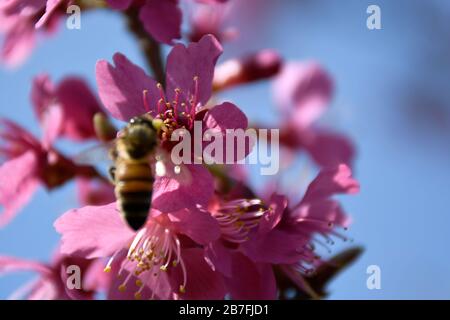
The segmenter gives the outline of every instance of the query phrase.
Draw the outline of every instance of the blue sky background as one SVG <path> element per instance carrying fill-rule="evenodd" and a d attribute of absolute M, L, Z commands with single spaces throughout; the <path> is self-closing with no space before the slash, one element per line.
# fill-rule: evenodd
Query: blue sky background
<path fill-rule="evenodd" d="M 247 32 L 241 42 L 225 46 L 225 57 L 262 48 L 276 48 L 289 60 L 315 60 L 323 64 L 335 79 L 337 90 L 330 110 L 322 122 L 347 134 L 356 142 L 358 152 L 354 169 L 363 189 L 358 196 L 341 198 L 355 222 L 348 232 L 355 242 L 367 248 L 364 255 L 330 285 L 331 299 L 416 299 L 421 298 L 450 299 L 450 259 L 447 254 L 450 241 L 449 183 L 450 93 L 448 89 L 450 74 L 450 4 L 446 1 L 424 1 L 305 0 L 280 2 L 268 12 L 258 12 L 259 7 L 255 7 L 255 16 L 261 14 L 265 23 L 259 25 L 256 33 Z M 38 135 L 39 130 L 29 102 L 30 81 L 37 73 L 48 72 L 55 81 L 69 74 L 83 75 L 94 86 L 94 64 L 100 58 L 110 59 L 115 51 L 121 51 L 138 64 L 144 65 L 136 44 L 127 32 L 120 16 L 109 12 L 82 15 L 82 30 L 61 30 L 55 37 L 42 43 L 28 61 L 19 69 L 12 71 L 0 69 L 0 116 L 16 120 Z M 77 205 L 73 185 L 69 185 L 55 192 L 39 191 L 24 211 L 9 225 L 0 231 L 0 253 L 47 261 L 59 238 L 51 225 L 60 214 Z M 223 93 L 223 97 L 233 101 L 243 109 L 252 120 L 275 121 L 277 115 L 272 106 L 269 83 L 261 83 Z M 0 298 L 4 298 L 32 275 L 20 274 L 0 278 Z M 382 11 L 382 30 L 370 31 L 366 28 L 366 9 L 369 4 L 378 4 Z M 381 290 L 367 290 L 366 285 L 366 267 L 372 264 L 379 265 L 382 271 Z M 69 145 L 62 143 L 61 148 L 70 150 Z M 347 247 L 346 243 L 338 245 L 338 249 Z"/>

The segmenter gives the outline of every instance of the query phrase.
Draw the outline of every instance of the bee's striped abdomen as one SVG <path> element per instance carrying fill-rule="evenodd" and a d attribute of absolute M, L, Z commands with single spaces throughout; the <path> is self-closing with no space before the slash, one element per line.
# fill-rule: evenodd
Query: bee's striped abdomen
<path fill-rule="evenodd" d="M 148 162 L 126 161 L 121 161 L 116 165 L 115 180 L 116 186 L 115 191 L 118 202 L 118 207 L 127 223 L 135 230 L 139 229 L 145 224 L 151 205 L 153 185 L 154 180 L 152 174 L 151 169 Z"/>

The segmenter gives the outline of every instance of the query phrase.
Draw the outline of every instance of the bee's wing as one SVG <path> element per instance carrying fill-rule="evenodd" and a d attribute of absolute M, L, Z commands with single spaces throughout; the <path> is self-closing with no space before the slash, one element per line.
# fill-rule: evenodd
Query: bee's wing
<path fill-rule="evenodd" d="M 192 177 L 189 170 L 186 166 L 182 164 L 178 165 L 174 164 L 171 158 L 169 153 L 161 148 L 157 148 L 155 155 L 154 172 L 155 176 L 163 177 L 163 176 L 175 179 L 179 182 L 184 185 L 189 185 L 192 181 Z"/>
<path fill-rule="evenodd" d="M 115 140 L 109 142 L 96 145 L 85 150 L 81 152 L 74 157 L 74 162 L 79 165 L 96 165 L 100 163 L 109 163 L 113 161 L 110 156 L 110 152 L 115 146 Z"/>

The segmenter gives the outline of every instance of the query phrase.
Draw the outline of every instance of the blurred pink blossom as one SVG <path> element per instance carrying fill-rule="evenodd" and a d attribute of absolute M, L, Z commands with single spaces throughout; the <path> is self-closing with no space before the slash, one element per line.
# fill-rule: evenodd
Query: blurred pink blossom
<path fill-rule="evenodd" d="M 126 10 L 131 8 L 139 10 L 139 18 L 145 29 L 156 41 L 167 44 L 172 44 L 175 39 L 181 38 L 182 11 L 179 5 L 179 0 L 113 0 L 107 0 L 107 3 L 113 8 L 117 10 Z M 211 4 L 225 2 L 228 0 L 197 0 L 195 1 Z"/>
<path fill-rule="evenodd" d="M 44 73 L 34 78 L 31 94 L 31 98 L 34 110 L 44 131 L 46 144 L 50 144 L 59 137 L 64 137 L 76 141 L 80 141 L 88 139 L 96 138 L 96 134 L 93 123 L 93 118 L 95 114 L 103 111 L 95 96 L 83 79 L 76 77 L 66 77 L 55 85 L 51 81 L 49 76 Z"/>
<path fill-rule="evenodd" d="M 239 85 L 267 79 L 278 74 L 282 67 L 283 62 L 281 57 L 275 50 L 269 49 L 265 49 L 252 54 L 249 54 L 243 57 L 228 60 L 218 66 L 215 71 L 213 84 L 214 90 L 222 90 Z"/>
<path fill-rule="evenodd" d="M 52 33 L 55 29 L 56 24 L 60 17 L 60 14 L 53 11 L 47 13 L 44 20 L 37 26 L 39 19 L 44 15 L 46 6 L 46 0 L 5 0 L 0 5 L 0 33 L 4 33 L 0 58 L 2 62 L 11 67 L 18 66 L 28 58 L 35 46 L 39 35 L 43 34 L 48 35 Z M 40 27 L 38 30 L 36 27 Z"/>
<path fill-rule="evenodd" d="M 276 104 L 282 114 L 282 123 L 280 135 L 280 140 L 282 144 L 292 150 L 305 150 L 317 164 L 324 167 L 331 166 L 341 163 L 351 164 L 354 156 L 354 146 L 348 138 L 340 134 L 327 129 L 319 128 L 315 124 L 327 109 L 330 103 L 333 92 L 333 83 L 327 72 L 319 64 L 312 62 L 301 63 L 295 62 L 285 64 L 280 74 L 274 82 L 274 94 Z"/>
<path fill-rule="evenodd" d="M 102 272 L 102 264 L 98 264 L 98 260 L 88 260 L 81 258 L 67 256 L 56 254 L 50 264 L 29 260 L 6 256 L 0 256 L 0 276 L 6 273 L 30 271 L 35 272 L 39 275 L 37 279 L 32 280 L 12 293 L 10 299 L 47 300 L 92 300 L 96 291 L 107 290 L 110 281 L 109 276 Z M 67 272 L 67 268 L 73 265 L 79 267 L 81 272 L 81 289 L 67 287 L 68 278 L 71 274 Z"/>
<path fill-rule="evenodd" d="M 80 204 L 84 206 L 89 205 L 104 205 L 115 201 L 114 187 L 112 183 L 101 178 L 92 178 L 78 177 L 76 181 L 78 192 L 78 199 Z"/>
<path fill-rule="evenodd" d="M 48 145 L 48 141 L 41 142 L 31 134 L 17 124 L 5 119 L 0 119 L 0 157 L 1 161 L 0 170 L 0 203 L 3 207 L 0 217 L 0 226 L 7 224 L 23 207 L 29 201 L 40 184 L 50 190 L 63 184 L 73 177 L 78 175 L 88 177 L 97 175 L 91 167 L 78 166 Z"/>

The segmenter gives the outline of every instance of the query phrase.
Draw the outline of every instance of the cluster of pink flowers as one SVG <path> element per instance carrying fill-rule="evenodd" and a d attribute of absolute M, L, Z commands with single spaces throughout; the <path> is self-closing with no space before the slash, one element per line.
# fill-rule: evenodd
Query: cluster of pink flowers
<path fill-rule="evenodd" d="M 99 100 L 82 78 L 68 77 L 54 84 L 46 74 L 35 76 L 30 99 L 43 133 L 39 139 L 12 121 L 0 119 L 0 203 L 3 207 L 0 217 L 0 224 L 4 226 L 27 204 L 39 185 L 51 190 L 72 180 L 76 181 L 81 207 L 62 214 L 53 225 L 62 237 L 52 262 L 47 264 L 0 255 L 0 273 L 31 269 L 39 274 L 38 280 L 21 288 L 14 296 L 32 299 L 94 299 L 99 292 L 105 292 L 108 299 L 273 299 L 283 295 L 287 283 L 298 291 L 316 296 L 307 280 L 317 268 L 327 263 L 315 248 L 334 238 L 346 238 L 343 233 L 350 221 L 334 195 L 358 193 L 359 187 L 351 172 L 354 150 L 350 139 L 314 124 L 328 107 L 333 94 L 333 84 L 329 75 L 316 62 L 285 62 L 274 50 L 264 50 L 216 64 L 223 50 L 221 42 L 229 38 L 221 23 L 191 17 L 192 29 L 188 39 L 195 40 L 187 45 L 173 42 L 181 37 L 182 14 L 177 0 L 106 0 L 109 6 L 126 14 L 133 11 L 151 38 L 162 44 L 173 45 L 166 59 L 164 78 L 161 85 L 121 53 L 114 54 L 111 62 L 102 59 L 95 65 Z M 217 92 L 258 81 L 273 81 L 274 97 L 280 116 L 280 141 L 286 156 L 309 155 L 319 172 L 303 193 L 296 191 L 296 202 L 280 190 L 267 192 L 267 188 L 253 188 L 244 174 L 236 174 L 238 165 L 213 167 L 202 164 L 186 164 L 191 179 L 187 186 L 171 176 L 155 176 L 151 209 L 145 226 L 135 232 L 120 218 L 112 185 L 94 167 L 78 163 L 55 147 L 55 141 L 65 138 L 79 143 L 100 138 L 93 124 L 95 115 L 127 122 L 134 117 L 149 114 L 163 122 L 169 128 L 159 137 L 158 144 L 170 152 L 170 134 L 177 128 L 193 129 L 193 121 L 201 121 L 204 129 L 212 129 L 224 135 L 228 129 L 247 129 L 249 122 L 244 112 L 231 102 L 218 102 Z M 8 63 L 18 62 L 29 54 L 36 33 L 53 29 L 54 21 L 61 19 L 66 5 L 77 1 L 52 0 L 46 1 L 9 0 L 0 5 L 0 29 L 6 34 L 3 45 L 2 60 Z M 71 265 L 80 266 L 83 276 L 82 289 L 66 288 L 67 274 L 64 270 Z M 205 6 L 226 6 L 227 1 L 203 0 Z"/>

